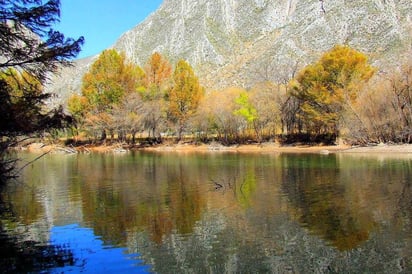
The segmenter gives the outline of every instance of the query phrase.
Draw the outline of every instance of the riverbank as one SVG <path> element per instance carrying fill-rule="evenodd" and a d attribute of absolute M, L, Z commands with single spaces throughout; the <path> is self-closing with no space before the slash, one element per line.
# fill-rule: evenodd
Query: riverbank
<path fill-rule="evenodd" d="M 412 144 L 396 145 L 381 144 L 370 146 L 360 146 L 338 145 L 329 146 L 315 145 L 297 145 L 283 146 L 273 143 L 265 143 L 263 144 L 237 145 L 235 146 L 226 146 L 216 145 L 218 146 L 202 145 L 195 146 L 193 145 L 181 145 L 161 146 L 145 148 L 145 150 L 154 151 L 167 151 L 188 152 L 197 151 L 201 152 L 216 151 L 244 153 L 312 153 L 321 154 L 344 153 L 409 153 L 412 155 Z"/>
<path fill-rule="evenodd" d="M 345 145 L 322 146 L 312 145 L 296 145 L 282 146 L 276 143 L 270 143 L 242 145 L 224 146 L 218 143 L 194 145 L 190 143 L 166 144 L 144 147 L 132 146 L 122 146 L 121 144 L 109 145 L 87 145 L 74 147 L 72 146 L 68 147 L 57 145 L 46 145 L 42 143 L 34 143 L 20 149 L 30 152 L 55 153 L 89 153 L 93 152 L 100 153 L 122 153 L 130 151 L 143 151 L 166 152 L 178 152 L 182 153 L 201 152 L 214 152 L 251 153 L 310 153 L 321 154 L 344 153 L 393 153 L 412 154 L 412 144 L 396 145 L 381 144 L 372 146 L 356 147 Z"/>

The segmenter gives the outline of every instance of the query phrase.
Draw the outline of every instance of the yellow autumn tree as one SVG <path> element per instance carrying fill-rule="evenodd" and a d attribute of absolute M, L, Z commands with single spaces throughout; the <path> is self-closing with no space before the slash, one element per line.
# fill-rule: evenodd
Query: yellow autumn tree
<path fill-rule="evenodd" d="M 79 131 L 83 126 L 85 119 L 85 115 L 86 115 L 89 104 L 86 97 L 80 95 L 74 94 L 69 98 L 69 99 L 67 103 L 67 107 L 74 120 L 73 128 L 72 128 L 74 135 L 79 135 Z"/>
<path fill-rule="evenodd" d="M 292 93 L 300 102 L 300 118 L 305 122 L 307 133 L 327 133 L 338 134 L 338 123 L 345 103 L 355 101 L 358 96 L 358 85 L 369 80 L 376 70 L 369 63 L 366 55 L 347 46 L 338 45 L 327 52 L 316 63 L 306 66 L 298 75 L 292 83 L 293 87 Z"/>
<path fill-rule="evenodd" d="M 17 133 L 26 133 L 35 131 L 41 129 L 46 130 L 48 127 L 47 111 L 44 107 L 44 100 L 51 96 L 48 94 L 43 94 L 43 86 L 39 79 L 29 73 L 24 71 L 20 72 L 15 69 L 11 68 L 0 72 L 0 80 L 3 89 L 0 95 L 2 99 L 1 109 L 3 114 L 2 121 L 0 127 L 1 132 L 6 132 L 10 135 L 13 135 Z"/>
<path fill-rule="evenodd" d="M 172 121 L 176 123 L 177 127 L 178 139 L 180 140 L 188 120 L 196 111 L 204 92 L 203 88 L 200 84 L 198 78 L 195 74 L 191 66 L 185 60 L 180 60 L 176 66 L 173 75 L 173 85 L 168 94 L 168 113 Z"/>
<path fill-rule="evenodd" d="M 144 71 L 139 67 L 127 62 L 124 53 L 118 53 L 115 49 L 110 49 L 102 52 L 98 59 L 92 65 L 90 69 L 83 77 L 82 90 L 82 95 L 73 95 L 68 101 L 69 111 L 78 119 L 83 119 L 88 122 L 90 127 L 102 132 L 102 139 L 104 139 L 106 130 L 114 131 L 115 125 L 112 125 L 113 120 L 111 116 L 114 108 L 121 103 L 126 94 L 137 92 L 138 88 L 142 85 L 144 75 Z"/>
<path fill-rule="evenodd" d="M 124 94 L 128 92 L 132 92 L 136 91 L 142 80 L 144 73 L 142 69 L 126 61 L 126 57 L 123 53 L 119 53 L 114 49 L 110 49 L 102 52 L 98 59 L 93 63 L 91 69 L 83 76 L 82 95 L 86 97 L 91 106 L 99 111 L 105 111 L 111 108 L 115 104 L 119 103 Z"/>

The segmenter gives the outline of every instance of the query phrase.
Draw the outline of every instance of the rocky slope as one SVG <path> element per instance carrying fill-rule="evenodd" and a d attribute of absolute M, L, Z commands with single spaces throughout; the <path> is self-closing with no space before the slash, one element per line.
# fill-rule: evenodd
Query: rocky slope
<path fill-rule="evenodd" d="M 122 35 L 113 47 L 120 51 L 124 51 L 128 57 L 141 66 L 153 52 L 157 51 L 169 57 L 172 62 L 183 57 L 194 67 L 202 82 L 207 88 L 219 88 L 232 85 L 248 87 L 261 80 L 279 80 L 294 67 L 303 65 L 315 59 L 322 53 L 336 44 L 347 44 L 368 54 L 375 65 L 382 68 L 393 65 L 412 48 L 412 0 L 360 0 L 354 1 L 340 0 L 165 0 L 160 8 L 139 25 Z M 81 75 L 85 70 L 74 67 L 71 73 L 63 72 L 59 83 L 67 83 L 67 89 L 78 92 Z M 90 59 L 76 62 L 85 69 Z M 66 88 L 66 84 L 59 87 L 61 93 Z M 52 85 L 49 90 L 55 90 Z"/>

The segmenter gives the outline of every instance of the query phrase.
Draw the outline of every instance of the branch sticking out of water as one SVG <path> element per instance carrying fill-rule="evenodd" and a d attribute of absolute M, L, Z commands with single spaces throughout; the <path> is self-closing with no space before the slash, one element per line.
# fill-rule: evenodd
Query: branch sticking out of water
<path fill-rule="evenodd" d="M 224 188 L 223 187 L 223 185 L 219 183 L 212 179 L 209 179 L 214 183 L 216 191 L 218 189 Z"/>
<path fill-rule="evenodd" d="M 326 13 L 326 11 L 324 7 L 324 0 L 319 0 L 321 4 L 321 11 L 324 13 Z"/>
<path fill-rule="evenodd" d="M 37 157 L 33 160 L 27 163 L 18 170 L 18 173 L 22 171 L 25 168 L 36 161 L 43 157 L 52 151 L 53 150 L 50 150 Z"/>

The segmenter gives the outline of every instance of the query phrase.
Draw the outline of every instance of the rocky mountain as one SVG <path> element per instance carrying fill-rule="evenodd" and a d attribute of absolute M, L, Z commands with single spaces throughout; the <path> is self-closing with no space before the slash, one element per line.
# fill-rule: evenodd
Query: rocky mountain
<path fill-rule="evenodd" d="M 155 50 L 165 55 L 173 62 L 182 58 L 187 60 L 195 69 L 201 80 L 202 84 L 211 89 L 232 86 L 248 87 L 263 80 L 279 80 L 297 66 L 302 66 L 315 59 L 323 52 L 338 44 L 346 44 L 369 55 L 374 65 L 382 68 L 395 65 L 402 56 L 412 52 L 412 0 L 359 0 L 355 1 L 343 0 L 165 0 L 158 10 L 150 15 L 146 20 L 121 36 L 113 47 L 120 51 L 124 51 L 129 58 L 141 66 Z M 81 75 L 85 72 L 94 58 L 79 60 L 74 68 L 62 72 L 60 79 L 54 82 L 61 84 L 57 90 L 52 84 L 49 89 L 60 93 L 65 91 L 79 92 Z"/>

